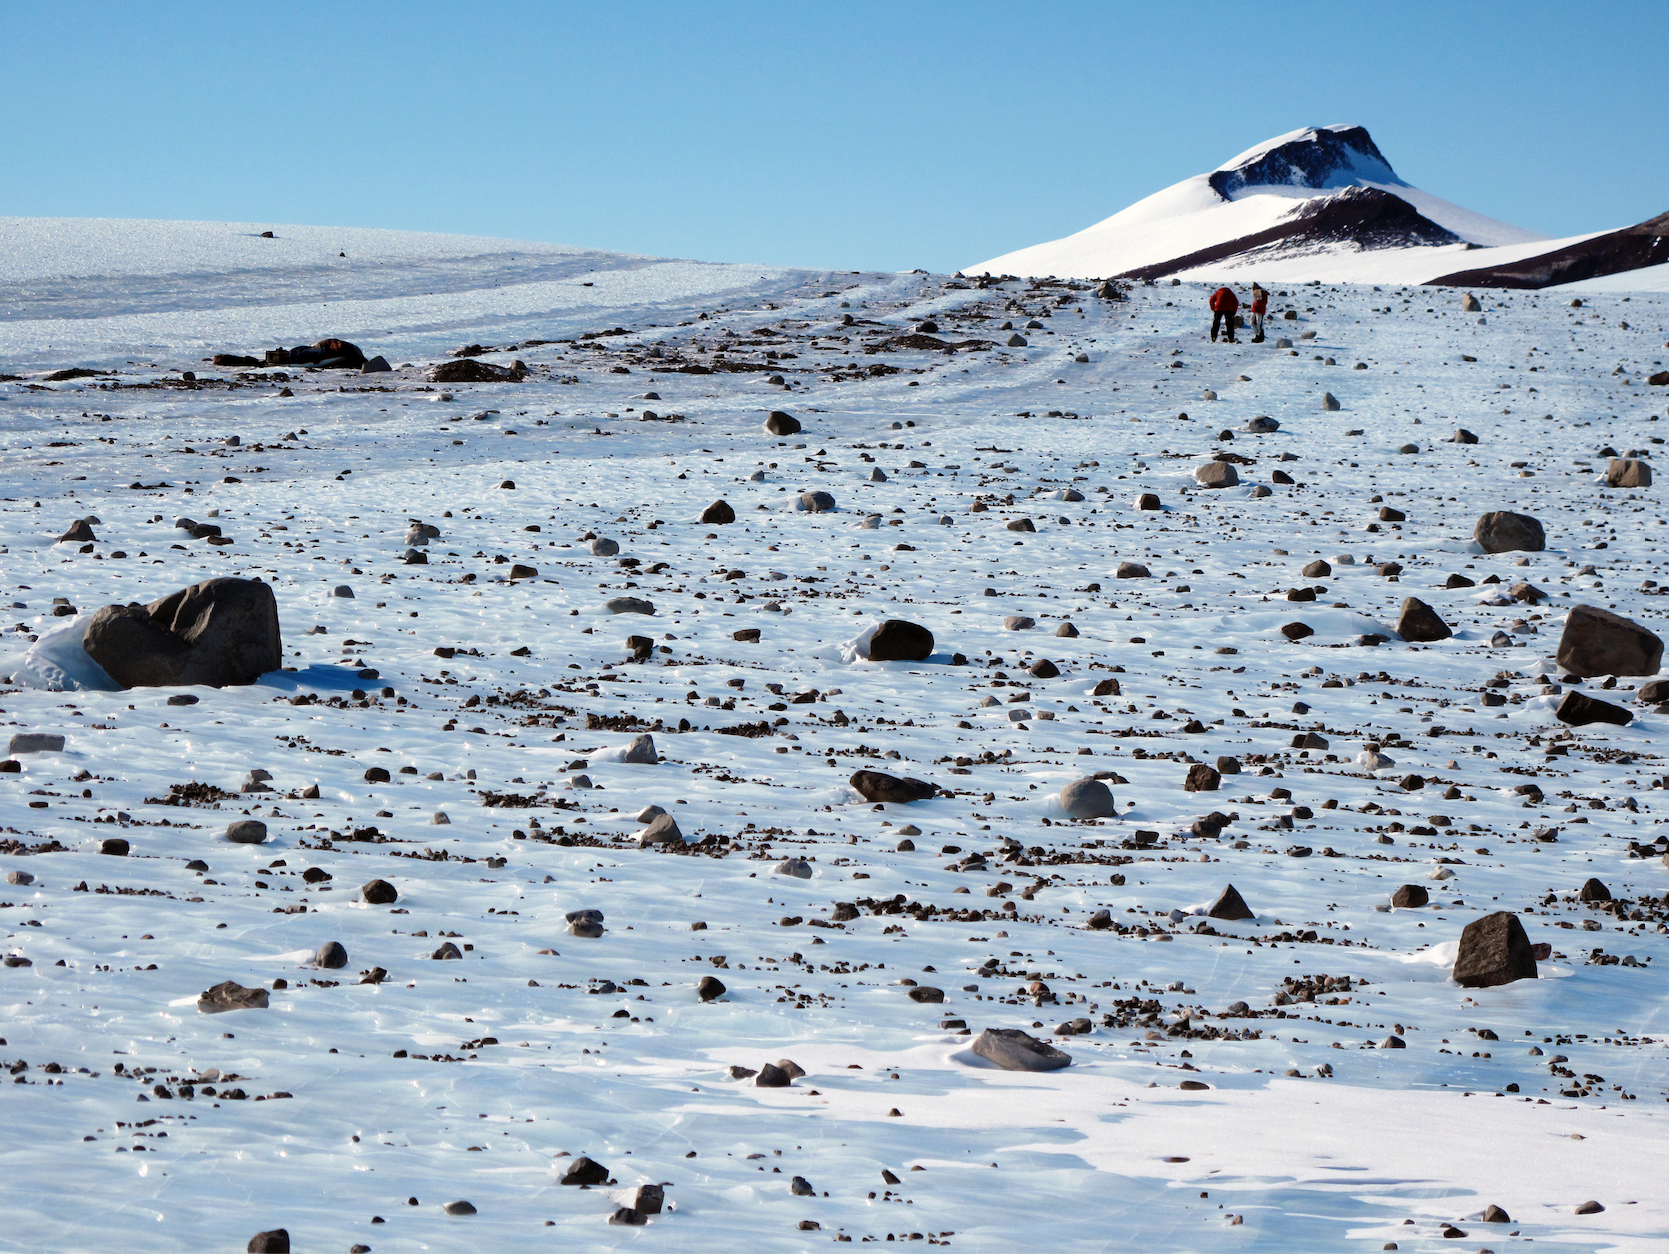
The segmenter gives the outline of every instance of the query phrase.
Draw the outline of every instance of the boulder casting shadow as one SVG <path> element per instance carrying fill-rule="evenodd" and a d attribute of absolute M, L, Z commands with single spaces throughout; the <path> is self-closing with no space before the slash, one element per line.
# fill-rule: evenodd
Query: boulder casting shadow
<path fill-rule="evenodd" d="M 254 683 L 262 674 L 282 668 L 282 648 L 275 596 L 263 581 L 224 577 L 203 581 L 147 605 L 105 606 L 94 614 L 83 638 L 83 650 L 121 687 L 204 685 L 214 687 Z"/>

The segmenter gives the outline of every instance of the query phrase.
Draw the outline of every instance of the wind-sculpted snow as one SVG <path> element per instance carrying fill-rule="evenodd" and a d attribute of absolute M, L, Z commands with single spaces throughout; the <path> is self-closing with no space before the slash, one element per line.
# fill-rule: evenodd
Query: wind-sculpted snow
<path fill-rule="evenodd" d="M 1114 301 L 1081 287 L 598 258 L 584 275 L 430 288 L 453 262 L 522 248 L 385 239 L 382 274 L 298 256 L 330 299 L 263 304 L 239 242 L 222 290 L 207 259 L 160 267 L 148 245 L 0 325 L 0 702 L 16 768 L 0 771 L 0 1008 L 7 1250 L 231 1250 L 282 1227 L 296 1250 L 807 1249 L 916 1240 L 963 1249 L 1156 1250 L 1656 1250 L 1669 1219 L 1658 1181 L 1668 1074 L 1663 678 L 1567 679 L 1553 660 L 1567 609 L 1585 603 L 1664 632 L 1663 489 L 1606 487 L 1611 456 L 1648 463 L 1663 446 L 1666 297 L 1482 291 L 1476 311 L 1435 289 L 1274 285 L 1265 344 L 1207 342 L 1206 283 L 1141 287 Z M 266 580 L 277 598 L 285 665 L 246 687 L 119 690 L 76 660 L 77 627 L 104 605 L 145 604 L 219 574 Z M 1463 989 L 1449 977 L 1467 924 L 1507 911 L 1541 953 L 1534 980 Z M 214 366 L 208 359 L 349 337 L 390 372 Z M 1072 1058 L 1054 1071 L 1003 1070 L 971 1048 L 985 1028 L 1026 1032 Z M 1471 537 L 1482 513 L 1534 516 L 1547 547 L 1486 555 Z M 864 644 L 889 619 L 933 633 L 926 661 L 869 662 Z M 437 385 L 429 370 L 464 347 L 523 381 Z M 1070 819 L 1061 789 L 1099 775 L 1116 814 Z M 1633 717 L 1566 728 L 1554 712 L 1572 691 Z M 1412 597 L 1453 634 L 1415 646 L 1394 631 Z M 1216 458 L 1236 467 L 1238 486 L 1205 491 L 1192 472 Z M 1100 789 L 1075 788 L 1079 811 L 1106 814 Z M 803 428 L 769 435 L 772 410 Z"/>

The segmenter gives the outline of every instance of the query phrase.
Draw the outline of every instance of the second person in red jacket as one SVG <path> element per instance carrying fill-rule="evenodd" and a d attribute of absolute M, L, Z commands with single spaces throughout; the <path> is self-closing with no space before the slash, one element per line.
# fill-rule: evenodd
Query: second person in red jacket
<path fill-rule="evenodd" d="M 1211 329 L 1211 339 L 1214 343 L 1218 338 L 1220 325 L 1225 334 L 1225 340 L 1229 343 L 1237 342 L 1234 335 L 1235 319 L 1239 306 L 1238 298 L 1230 288 L 1224 286 L 1216 290 L 1209 299 L 1209 307 L 1213 314 Z"/>

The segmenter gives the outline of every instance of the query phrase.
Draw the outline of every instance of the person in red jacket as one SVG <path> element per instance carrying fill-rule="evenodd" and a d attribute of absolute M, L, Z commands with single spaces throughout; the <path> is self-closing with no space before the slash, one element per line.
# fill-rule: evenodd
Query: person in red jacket
<path fill-rule="evenodd" d="M 1211 339 L 1214 343 L 1218 339 L 1219 327 L 1225 332 L 1225 340 L 1229 343 L 1236 343 L 1234 333 L 1235 319 L 1239 306 L 1238 299 L 1231 289 L 1225 286 L 1216 290 L 1209 299 L 1209 307 L 1213 314 L 1211 329 Z"/>
<path fill-rule="evenodd" d="M 1253 332 L 1252 342 L 1261 343 L 1265 340 L 1264 322 L 1268 301 L 1268 292 L 1255 282 L 1252 289 L 1251 320 Z"/>

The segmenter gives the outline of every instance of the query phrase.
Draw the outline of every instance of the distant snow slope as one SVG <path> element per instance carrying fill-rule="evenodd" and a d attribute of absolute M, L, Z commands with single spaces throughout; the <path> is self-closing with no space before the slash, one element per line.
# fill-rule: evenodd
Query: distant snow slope
<path fill-rule="evenodd" d="M 1356 256 L 1373 269 L 1373 281 L 1415 282 L 1458 265 L 1453 256 L 1465 252 L 1465 263 L 1478 264 L 1466 245 L 1488 248 L 1537 244 L 1547 237 L 1470 211 L 1407 184 L 1392 169 L 1363 127 L 1332 126 L 1295 131 L 1255 146 L 1210 173 L 1183 180 L 1070 237 L 1014 251 L 964 269 L 968 272 L 1108 276 L 1160 263 L 1270 229 L 1289 217 L 1299 201 L 1317 201 L 1350 187 L 1373 188 L 1399 196 L 1430 221 L 1460 238 L 1455 246 L 1373 250 L 1370 255 L 1349 247 L 1317 248 L 1290 258 L 1272 277 L 1284 282 L 1315 278 L 1350 281 L 1349 261 Z M 1245 269 L 1236 259 L 1215 263 L 1203 278 Z M 1381 257 L 1379 252 L 1405 253 L 1409 256 Z"/>
<path fill-rule="evenodd" d="M 160 351 L 163 345 L 272 347 L 293 343 L 297 325 L 319 327 L 383 353 L 412 354 L 455 344 L 458 328 L 495 329 L 494 335 L 553 338 L 570 325 L 591 325 L 601 308 L 643 309 L 791 279 L 802 273 L 778 267 L 703 263 L 491 238 L 368 229 L 266 224 L 0 217 L 0 355 L 29 364 L 92 363 Z"/>

